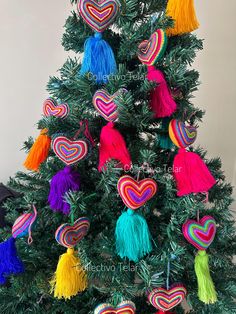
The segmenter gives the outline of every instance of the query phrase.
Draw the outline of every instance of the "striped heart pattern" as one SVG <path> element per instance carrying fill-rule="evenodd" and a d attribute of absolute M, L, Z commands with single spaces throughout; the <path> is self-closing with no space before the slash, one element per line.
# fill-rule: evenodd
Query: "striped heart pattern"
<path fill-rule="evenodd" d="M 13 238 L 20 238 L 25 236 L 28 235 L 29 229 L 35 221 L 36 219 L 36 214 L 34 213 L 25 213 L 16 219 L 12 228 L 12 234 Z"/>
<path fill-rule="evenodd" d="M 210 216 L 205 216 L 198 222 L 194 220 L 189 220 L 182 226 L 182 230 L 183 234 L 187 241 L 199 250 L 206 250 L 210 245 L 213 241 L 216 233 L 216 222 L 214 218 Z"/>
<path fill-rule="evenodd" d="M 167 45 L 167 36 L 164 30 L 160 29 L 157 29 L 151 36 L 149 40 L 145 40 L 139 44 L 138 49 L 138 57 L 140 61 L 144 64 L 148 66 L 155 65 L 163 56 L 165 52 Z"/>
<path fill-rule="evenodd" d="M 178 284 L 180 285 L 176 285 L 168 290 L 163 288 L 157 288 L 153 290 L 152 291 L 149 295 L 148 298 L 149 302 L 157 309 L 161 310 L 162 311 L 166 311 L 170 310 L 175 307 L 183 301 L 187 293 L 186 288 L 182 285 Z"/>
<path fill-rule="evenodd" d="M 191 126 L 187 126 L 181 121 L 174 119 L 173 118 L 170 122 L 169 127 L 169 134 L 170 138 L 175 145 L 180 148 L 185 148 L 194 143 L 197 137 L 197 130 L 195 127 Z"/>
<path fill-rule="evenodd" d="M 43 104 L 43 112 L 44 116 L 48 117 L 53 116 L 61 118 L 64 118 L 68 116 L 69 112 L 69 106 L 66 104 L 61 104 L 59 105 L 53 98 L 49 98 L 45 100 Z"/>
<path fill-rule="evenodd" d="M 83 19 L 94 31 L 99 32 L 103 32 L 112 24 L 119 13 L 120 9 L 120 5 L 118 1 L 116 0 L 99 0 L 101 1 L 93 0 L 79 0 L 78 3 L 78 11 L 80 15 Z"/>
<path fill-rule="evenodd" d="M 52 145 L 53 150 L 59 159 L 65 163 L 67 165 L 71 165 L 76 163 L 83 159 L 87 156 L 89 148 L 87 141 L 83 140 L 76 140 L 72 141 L 67 138 L 68 137 L 62 136 L 58 136 L 53 140 Z"/>
<path fill-rule="evenodd" d="M 134 303 L 130 301 L 124 301 L 121 303 L 115 308 L 110 304 L 102 304 L 97 307 L 94 312 L 94 314 L 135 314 L 136 312 L 136 308 Z"/>
<path fill-rule="evenodd" d="M 83 217 L 75 221 L 76 222 L 72 225 L 68 224 L 63 224 L 56 230 L 55 237 L 56 241 L 61 245 L 67 248 L 72 248 L 78 244 L 87 234 L 89 230 L 90 226 L 90 223 L 88 219 L 89 218 Z"/>
<path fill-rule="evenodd" d="M 119 195 L 120 195 L 125 205 L 129 208 L 134 210 L 142 206 L 156 194 L 157 190 L 157 184 L 153 179 L 147 178 L 140 181 L 136 181 L 131 177 L 127 175 L 125 175 L 120 178 L 117 185 Z"/>

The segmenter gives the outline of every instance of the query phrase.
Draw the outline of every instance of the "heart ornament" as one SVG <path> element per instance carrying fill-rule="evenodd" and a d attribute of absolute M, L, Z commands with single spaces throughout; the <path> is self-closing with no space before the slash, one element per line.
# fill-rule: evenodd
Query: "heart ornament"
<path fill-rule="evenodd" d="M 78 3 L 78 10 L 80 14 L 83 19 L 94 31 L 98 32 L 102 32 L 106 30 L 114 21 L 120 10 L 120 6 L 119 1 L 115 0 L 79 0 Z"/>
<path fill-rule="evenodd" d="M 163 56 L 165 52 L 167 45 L 167 36 L 164 30 L 160 29 L 157 29 L 151 36 L 149 40 L 145 40 L 139 44 L 138 49 L 138 57 L 140 61 L 144 64 L 148 66 L 155 65 Z"/>
<path fill-rule="evenodd" d="M 147 178 L 140 181 L 136 181 L 131 177 L 127 175 L 125 175 L 120 178 L 117 186 L 119 194 L 121 197 L 125 205 L 129 208 L 134 210 L 142 206 L 156 194 L 157 190 L 157 184 L 153 179 Z"/>
<path fill-rule="evenodd" d="M 135 314 L 136 312 L 136 308 L 134 303 L 130 301 L 125 301 L 121 303 L 115 308 L 110 304 L 102 304 L 97 307 L 94 312 L 94 314 Z"/>
<path fill-rule="evenodd" d="M 186 289 L 183 285 L 179 284 L 172 287 L 168 290 L 163 288 L 157 288 L 155 289 L 149 294 L 148 299 L 151 304 L 157 309 L 161 310 L 162 311 L 166 311 L 170 310 L 175 307 L 183 301 L 187 293 Z"/>
<path fill-rule="evenodd" d="M 59 159 L 63 161 L 66 165 L 71 165 L 83 159 L 87 156 L 89 149 L 89 147 L 87 141 L 83 140 L 69 140 L 67 137 L 63 136 L 58 136 L 53 140 L 52 145 L 53 150 Z"/>
<path fill-rule="evenodd" d="M 45 100 L 43 106 L 43 113 L 46 117 L 55 116 L 55 117 L 64 118 L 68 116 L 69 112 L 69 106 L 66 104 L 61 104 L 59 105 L 54 99 L 50 98 L 49 98 Z"/>
<path fill-rule="evenodd" d="M 210 245 L 213 241 L 216 233 L 216 222 L 214 218 L 210 216 L 205 216 L 198 222 L 194 220 L 187 220 L 182 227 L 182 231 L 184 236 L 189 243 L 190 243 L 199 250 L 206 250 Z"/>
<path fill-rule="evenodd" d="M 191 126 L 187 126 L 181 121 L 174 119 L 173 118 L 170 122 L 169 127 L 169 134 L 170 138 L 175 145 L 180 148 L 185 148 L 194 143 L 196 139 L 197 135 L 197 131 L 196 127 Z"/>
<path fill-rule="evenodd" d="M 66 223 L 67 224 L 63 224 L 56 230 L 55 237 L 56 241 L 61 245 L 67 248 L 72 248 L 78 244 L 87 234 L 90 227 L 90 223 L 88 219 L 89 218 L 83 217 L 75 221 L 74 225 L 72 227 L 70 224 Z"/>

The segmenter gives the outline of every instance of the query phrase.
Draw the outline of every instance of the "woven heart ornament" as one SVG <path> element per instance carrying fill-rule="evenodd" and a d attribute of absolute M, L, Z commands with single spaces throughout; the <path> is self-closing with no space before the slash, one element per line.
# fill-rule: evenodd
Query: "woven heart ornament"
<path fill-rule="evenodd" d="M 170 310 L 175 307 L 183 301 L 187 293 L 186 288 L 182 285 L 176 285 L 168 290 L 163 288 L 157 288 L 155 289 L 149 294 L 148 299 L 149 301 L 155 308 L 165 312 L 166 311 Z"/>
<path fill-rule="evenodd" d="M 136 312 L 136 308 L 134 303 L 130 301 L 125 301 L 121 303 L 115 308 L 110 304 L 102 304 L 97 307 L 94 312 L 94 314 L 135 314 Z"/>
<path fill-rule="evenodd" d="M 67 104 L 61 104 L 59 105 L 54 99 L 50 98 L 49 98 L 45 100 L 43 106 L 43 114 L 47 117 L 53 116 L 61 118 L 64 118 L 68 116 L 69 112 L 69 108 Z"/>
<path fill-rule="evenodd" d="M 71 165 L 76 163 L 83 159 L 87 156 L 89 149 L 89 147 L 87 141 L 83 140 L 69 140 L 67 137 L 63 136 L 58 136 L 53 140 L 52 145 L 53 150 L 59 159 L 63 161 L 66 165 Z"/>
<path fill-rule="evenodd" d="M 138 181 L 134 180 L 131 176 L 125 175 L 120 178 L 117 186 L 119 194 L 127 207 L 134 210 L 142 206 L 156 194 L 157 190 L 157 184 L 154 180 L 149 178 Z"/>
<path fill-rule="evenodd" d="M 165 52 L 167 45 L 167 37 L 165 31 L 161 29 L 156 30 L 151 36 L 149 40 L 145 40 L 139 44 L 138 49 L 138 57 L 140 61 L 144 64 L 148 66 L 155 65 L 163 56 Z"/>
<path fill-rule="evenodd" d="M 117 15 L 119 14 L 120 6 L 119 2 L 116 0 L 79 0 L 78 3 L 78 10 L 80 14 L 83 19 L 94 31 L 98 32 L 102 32 L 106 30 L 114 21 Z"/>
<path fill-rule="evenodd" d="M 72 248 L 78 244 L 86 235 L 88 232 L 90 225 L 88 218 L 84 217 L 82 217 L 75 221 L 76 222 L 72 225 L 68 224 L 63 224 L 56 230 L 55 237 L 56 241 L 61 245 L 67 248 Z"/>
<path fill-rule="evenodd" d="M 169 128 L 169 134 L 170 138 L 175 145 L 180 148 L 185 148 L 194 143 L 196 139 L 197 135 L 197 131 L 196 127 L 191 126 L 187 126 L 181 121 L 174 119 L 170 121 Z"/>
<path fill-rule="evenodd" d="M 189 243 L 190 243 L 199 250 L 206 250 L 210 245 L 213 241 L 216 233 L 216 222 L 214 218 L 210 216 L 205 216 L 198 222 L 194 220 L 188 220 L 182 227 L 182 231 L 184 236 Z"/>

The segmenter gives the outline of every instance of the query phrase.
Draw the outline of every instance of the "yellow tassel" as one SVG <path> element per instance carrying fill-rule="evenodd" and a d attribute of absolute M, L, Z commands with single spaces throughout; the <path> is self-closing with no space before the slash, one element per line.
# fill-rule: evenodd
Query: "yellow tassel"
<path fill-rule="evenodd" d="M 76 256 L 73 248 L 69 248 L 66 253 L 60 256 L 56 271 L 50 283 L 51 287 L 51 293 L 54 293 L 54 297 L 60 299 L 64 298 L 65 299 L 69 299 L 74 296 L 83 291 L 87 288 L 88 284 L 87 279 L 87 275 L 85 271 L 81 266 L 81 263 L 78 257 Z"/>
<path fill-rule="evenodd" d="M 170 28 L 166 30 L 168 36 L 180 35 L 182 34 L 189 33 L 195 30 L 199 27 L 199 23 L 195 12 L 194 4 L 194 0 L 169 0 L 167 6 L 166 14 L 170 17 L 175 21 L 175 24 L 173 28 Z"/>
<path fill-rule="evenodd" d="M 27 157 L 24 163 L 24 165 L 28 170 L 37 171 L 38 171 L 40 166 L 47 158 L 51 143 L 51 139 L 50 138 L 47 134 L 48 130 L 46 129 L 42 129 L 39 136 L 36 140 L 31 148 Z"/>

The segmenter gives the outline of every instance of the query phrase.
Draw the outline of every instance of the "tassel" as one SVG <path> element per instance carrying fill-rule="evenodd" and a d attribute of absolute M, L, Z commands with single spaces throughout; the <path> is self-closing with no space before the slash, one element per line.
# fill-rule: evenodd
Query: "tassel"
<path fill-rule="evenodd" d="M 71 297 L 75 296 L 80 292 L 84 291 L 88 286 L 86 273 L 82 267 L 79 258 L 75 256 L 74 248 L 69 248 L 66 253 L 60 256 L 56 271 L 50 283 L 51 287 L 51 293 L 54 293 L 54 297 L 60 299 L 64 298 L 65 299 L 71 299 Z"/>
<path fill-rule="evenodd" d="M 187 152 L 184 148 L 180 148 L 178 152 L 174 159 L 173 168 L 173 174 L 176 181 L 177 187 L 177 195 L 180 196 L 186 195 L 192 193 L 202 193 L 206 192 L 210 189 L 215 185 L 216 181 L 210 172 L 208 168 L 201 158 L 197 154 L 192 152 Z"/>
<path fill-rule="evenodd" d="M 131 166 L 131 160 L 130 155 L 127 149 L 126 144 L 121 134 L 114 128 L 114 124 L 113 122 L 109 122 L 106 126 L 104 126 L 101 132 L 100 138 L 99 159 L 99 163 L 98 170 L 101 171 L 107 167 L 104 165 L 112 159 L 119 161 L 125 170 L 129 170 Z"/>
<path fill-rule="evenodd" d="M 195 30 L 199 27 L 199 23 L 197 18 L 196 15 L 194 5 L 194 0 L 169 0 L 167 6 L 167 16 L 171 17 L 175 22 L 174 28 L 170 28 L 166 31 L 168 36 L 180 35 L 182 34 L 189 33 Z"/>
<path fill-rule="evenodd" d="M 1 285 L 6 283 L 7 277 L 11 275 L 23 273 L 24 271 L 24 267 L 23 263 L 19 257 L 17 253 L 17 250 L 15 244 L 15 240 L 12 236 L 11 238 L 0 244 L 0 283 Z"/>
<path fill-rule="evenodd" d="M 66 202 L 65 198 L 65 194 L 69 191 L 78 191 L 80 188 L 80 176 L 78 172 L 73 171 L 71 167 L 68 166 L 61 170 L 52 178 L 50 186 L 50 192 L 48 197 L 48 201 L 53 211 L 56 211 L 61 212 L 67 216 L 70 212 L 70 205 Z"/>
<path fill-rule="evenodd" d="M 129 208 L 128 211 L 123 213 L 119 218 L 116 225 L 115 238 L 116 236 L 116 250 L 118 255 L 122 258 L 127 258 L 131 261 L 137 262 L 147 254 L 152 251 L 151 236 L 148 227 L 147 223 L 144 217 Z"/>
<path fill-rule="evenodd" d="M 159 144 L 162 149 L 169 150 L 173 148 L 173 144 L 168 135 L 161 134 L 160 136 L 159 143 Z"/>
<path fill-rule="evenodd" d="M 147 79 L 150 81 L 155 81 L 153 82 L 159 83 L 158 84 L 152 92 L 151 90 L 151 98 L 150 105 L 154 113 L 154 117 L 157 118 L 162 118 L 171 116 L 176 110 L 177 106 L 175 102 L 172 97 L 163 74 L 160 70 L 158 70 L 153 66 L 149 66 L 148 69 Z"/>
<path fill-rule="evenodd" d="M 102 39 L 102 33 L 95 33 L 95 35 L 87 39 L 85 43 L 84 54 L 82 66 L 80 73 L 82 75 L 90 73 L 95 77 L 97 83 L 101 84 L 108 82 L 108 77 L 111 75 L 116 73 L 117 67 L 114 55 L 112 49 L 106 41 Z"/>
<path fill-rule="evenodd" d="M 174 314 L 174 313 L 169 311 L 165 311 L 160 310 L 154 314 Z"/>
<path fill-rule="evenodd" d="M 46 160 L 48 155 L 51 143 L 51 139 L 47 135 L 48 130 L 46 129 L 42 129 L 39 136 L 36 140 L 31 148 L 27 157 L 24 163 L 24 166 L 29 170 L 35 171 L 39 171 L 39 168 L 41 164 L 42 163 Z"/>
<path fill-rule="evenodd" d="M 197 252 L 198 253 L 195 258 L 195 271 L 197 276 L 198 286 L 198 296 L 200 300 L 206 304 L 214 304 L 217 300 L 217 294 L 215 290 L 214 284 L 211 277 L 209 269 L 209 263 L 208 265 L 209 258 L 206 252 L 207 251 L 202 250 Z"/>

